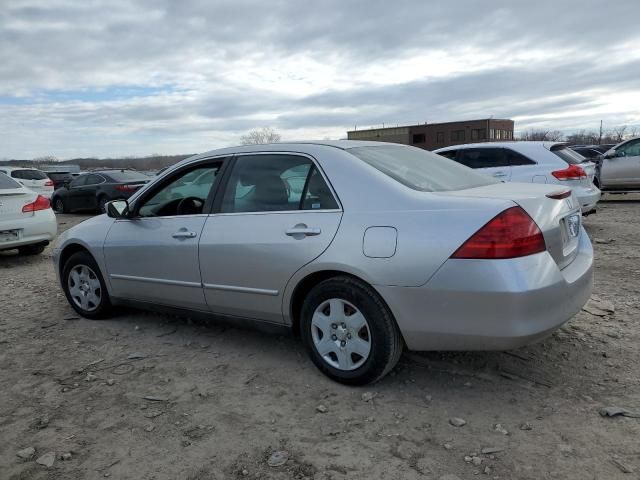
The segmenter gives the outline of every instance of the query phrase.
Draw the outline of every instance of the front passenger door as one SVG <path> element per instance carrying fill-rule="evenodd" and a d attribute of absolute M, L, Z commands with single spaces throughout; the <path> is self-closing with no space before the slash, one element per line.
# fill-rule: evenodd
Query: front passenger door
<path fill-rule="evenodd" d="M 601 170 L 601 179 L 602 185 L 607 187 L 612 186 L 623 188 L 635 188 L 640 187 L 640 139 L 627 142 L 615 150 L 616 156 L 612 158 L 604 158 Z"/>
<path fill-rule="evenodd" d="M 506 159 L 502 148 L 488 148 L 473 148 L 461 149 L 458 154 L 457 161 L 471 168 L 477 169 L 481 173 L 491 176 L 499 180 L 507 182 L 511 179 L 511 166 L 509 160 Z"/>
<path fill-rule="evenodd" d="M 213 200 L 213 194 L 223 160 L 208 160 L 194 165 L 186 166 L 168 176 L 139 197 L 132 206 L 131 218 L 116 220 L 107 235 L 104 246 L 105 261 L 114 297 L 198 310 L 208 311 L 202 288 L 198 254 L 198 243 Z M 205 176 L 207 184 L 194 185 L 193 180 Z"/>
<path fill-rule="evenodd" d="M 319 256 L 330 244 L 336 234 L 342 213 L 337 201 L 314 160 L 299 154 L 247 154 L 236 158 L 217 210 L 207 219 L 200 241 L 200 265 L 205 295 L 210 309 L 215 313 L 260 319 L 278 323 L 283 322 L 282 301 L 285 286 L 296 271 Z"/>

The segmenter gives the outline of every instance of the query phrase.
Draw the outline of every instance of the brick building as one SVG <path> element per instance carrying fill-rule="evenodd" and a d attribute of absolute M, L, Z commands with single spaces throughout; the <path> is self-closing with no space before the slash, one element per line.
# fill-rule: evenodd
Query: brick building
<path fill-rule="evenodd" d="M 496 141 L 513 140 L 514 136 L 514 121 L 507 119 L 486 119 L 439 123 L 430 123 L 398 127 L 392 127 L 347 131 L 347 139 L 352 140 L 363 140 L 389 142 L 410 145 L 429 150 L 435 149 L 458 144 Z"/>

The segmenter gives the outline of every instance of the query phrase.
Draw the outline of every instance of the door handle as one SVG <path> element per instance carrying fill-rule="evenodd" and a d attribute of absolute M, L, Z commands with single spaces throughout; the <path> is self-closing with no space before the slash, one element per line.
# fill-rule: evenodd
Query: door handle
<path fill-rule="evenodd" d="M 186 229 L 182 229 L 172 234 L 172 237 L 177 239 L 194 238 L 197 236 L 197 233 L 192 231 L 187 231 Z"/>
<path fill-rule="evenodd" d="M 285 231 L 285 235 L 301 238 L 307 236 L 315 236 L 321 234 L 321 229 L 313 227 L 308 227 L 304 224 L 298 224 L 293 227 Z"/>
<path fill-rule="evenodd" d="M 495 177 L 505 177 L 508 175 L 504 172 L 496 172 L 492 175 Z"/>

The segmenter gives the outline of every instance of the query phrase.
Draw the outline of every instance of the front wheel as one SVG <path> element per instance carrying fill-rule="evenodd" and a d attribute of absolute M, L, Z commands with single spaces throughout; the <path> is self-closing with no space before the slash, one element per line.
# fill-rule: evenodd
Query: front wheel
<path fill-rule="evenodd" d="M 67 208 L 66 210 L 65 204 L 62 198 L 56 198 L 53 202 L 53 210 L 57 213 L 67 213 Z"/>
<path fill-rule="evenodd" d="M 109 201 L 107 197 L 103 196 L 100 196 L 98 200 L 98 208 L 101 214 L 102 213 L 106 213 L 106 203 Z"/>
<path fill-rule="evenodd" d="M 68 259 L 63 268 L 62 277 L 62 285 L 67 299 L 76 312 L 84 317 L 92 319 L 103 318 L 110 314 L 112 307 L 105 283 L 97 264 L 91 255 L 87 252 L 77 252 Z"/>
<path fill-rule="evenodd" d="M 356 279 L 344 276 L 331 278 L 320 283 L 311 290 L 303 304 L 301 314 L 301 332 L 303 341 L 315 365 L 326 375 L 339 382 L 352 385 L 362 385 L 374 382 L 386 375 L 397 363 L 402 352 L 403 344 L 402 338 L 394 318 L 383 300 L 371 287 Z"/>

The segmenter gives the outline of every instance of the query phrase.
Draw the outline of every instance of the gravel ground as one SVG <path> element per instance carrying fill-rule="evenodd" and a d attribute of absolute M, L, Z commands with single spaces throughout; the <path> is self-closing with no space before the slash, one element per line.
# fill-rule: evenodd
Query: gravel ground
<path fill-rule="evenodd" d="M 583 311 L 544 342 L 511 352 L 455 353 L 406 353 L 395 371 L 378 384 L 364 388 L 348 388 L 327 380 L 311 364 L 297 339 L 130 310 L 110 320 L 90 321 L 76 317 L 56 284 L 49 249 L 39 257 L 20 257 L 11 252 L 0 252 L 0 479 L 157 479 L 294 478 L 339 479 L 418 478 L 585 479 L 640 478 L 640 418 L 600 416 L 600 408 L 615 406 L 640 414 L 640 325 L 638 315 L 640 307 L 640 196 L 611 196 L 585 223 L 596 248 L 595 297 L 590 313 Z M 61 231 L 87 218 L 79 215 L 59 215 Z"/>

